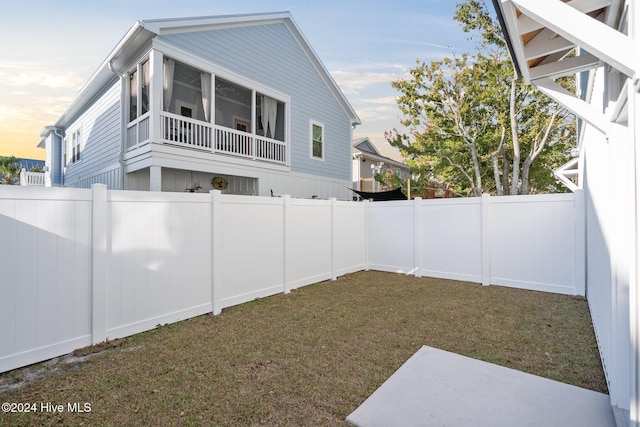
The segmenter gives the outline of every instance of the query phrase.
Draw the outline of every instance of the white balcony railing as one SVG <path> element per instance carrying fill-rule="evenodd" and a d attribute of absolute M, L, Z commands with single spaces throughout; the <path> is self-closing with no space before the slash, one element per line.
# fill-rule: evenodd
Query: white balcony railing
<path fill-rule="evenodd" d="M 160 115 L 160 137 L 157 142 L 179 146 L 187 148 L 225 154 L 255 160 L 270 162 L 287 165 L 287 144 L 281 141 L 225 127 L 163 111 Z M 128 124 L 126 132 L 126 148 L 130 150 L 156 139 L 152 137 L 150 127 L 150 115 L 146 114 Z"/>
<path fill-rule="evenodd" d="M 146 114 L 129 123 L 126 132 L 126 144 L 127 150 L 134 148 L 149 142 L 150 138 L 150 114 L 146 112 Z"/>
<path fill-rule="evenodd" d="M 179 145 L 189 148 L 211 150 L 211 131 L 209 123 L 162 111 L 161 116 L 161 139 L 163 143 Z"/>
<path fill-rule="evenodd" d="M 182 147 L 231 155 L 251 159 L 283 164 L 287 164 L 287 146 L 285 142 L 233 129 L 170 113 L 162 111 L 161 116 L 161 143 L 182 146 Z"/>
<path fill-rule="evenodd" d="M 33 172 L 27 171 L 23 168 L 20 174 L 20 186 L 45 186 L 45 172 Z"/>

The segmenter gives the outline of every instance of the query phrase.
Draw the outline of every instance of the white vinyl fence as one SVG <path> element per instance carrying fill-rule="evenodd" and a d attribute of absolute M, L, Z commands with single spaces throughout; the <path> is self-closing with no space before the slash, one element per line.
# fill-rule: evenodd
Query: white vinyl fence
<path fill-rule="evenodd" d="M 142 332 L 164 324 L 211 312 L 218 314 L 223 308 L 337 277 L 344 274 L 369 269 L 455 279 L 579 295 L 584 295 L 584 212 L 581 195 L 562 195 L 429 200 L 369 203 L 225 195 L 215 191 L 209 194 L 113 191 L 100 184 L 89 189 L 72 189 L 0 186 L 0 373 L 64 354 L 81 347 Z"/>
<path fill-rule="evenodd" d="M 573 194 L 491 197 L 487 195 L 475 198 L 415 200 L 410 202 L 379 202 L 370 204 L 368 211 L 368 265 L 370 269 L 491 284 L 573 295 L 584 295 L 585 242 L 584 235 L 584 205 L 582 191 Z"/>

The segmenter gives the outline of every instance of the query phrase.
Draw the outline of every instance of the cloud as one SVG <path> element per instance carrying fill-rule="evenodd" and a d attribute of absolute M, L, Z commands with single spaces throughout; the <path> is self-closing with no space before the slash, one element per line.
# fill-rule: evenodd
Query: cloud
<path fill-rule="evenodd" d="M 392 81 L 397 80 L 408 75 L 408 66 L 391 63 L 369 62 L 357 62 L 355 63 L 335 63 L 330 66 L 331 74 L 344 93 L 348 95 L 359 95 L 364 92 L 375 87 L 383 87 L 388 90 Z"/>
<path fill-rule="evenodd" d="M 52 124 L 59 117 L 71 100 L 70 96 L 40 96 L 42 97 L 28 95 L 3 99 L 4 103 L 0 105 L 0 129 L 7 130 L 14 130 L 18 128 L 26 129 L 30 128 L 33 134 L 37 136 L 44 125 Z"/>
<path fill-rule="evenodd" d="M 0 69 L 0 79 L 4 85 L 11 87 L 25 87 L 29 88 L 42 87 L 52 89 L 78 88 L 82 83 L 82 79 L 73 73 L 69 72 L 62 74 L 55 74 L 55 72 L 29 72 L 7 73 Z"/>
<path fill-rule="evenodd" d="M 398 75 L 394 73 L 380 72 L 365 72 L 343 71 L 334 71 L 332 74 L 339 86 L 347 93 L 357 93 L 357 90 L 362 89 L 375 84 L 384 83 L 389 83 L 393 80 L 397 79 Z"/>
<path fill-rule="evenodd" d="M 23 108 L 17 108 L 12 106 L 6 105 L 0 105 L 0 124 L 15 122 L 15 121 L 23 119 L 25 112 Z"/>
<path fill-rule="evenodd" d="M 0 80 L 3 86 L 15 88 L 35 88 L 64 89 L 77 88 L 83 83 L 83 79 L 73 72 L 56 70 L 55 65 L 42 63 L 35 61 L 0 61 Z"/>
<path fill-rule="evenodd" d="M 449 51 L 453 51 L 454 47 L 450 45 L 446 45 L 424 41 L 409 39 L 382 38 L 381 38 L 379 39 L 370 39 L 373 41 L 381 43 L 398 44 L 405 46 L 403 47 L 412 46 L 424 46 L 433 47 Z"/>

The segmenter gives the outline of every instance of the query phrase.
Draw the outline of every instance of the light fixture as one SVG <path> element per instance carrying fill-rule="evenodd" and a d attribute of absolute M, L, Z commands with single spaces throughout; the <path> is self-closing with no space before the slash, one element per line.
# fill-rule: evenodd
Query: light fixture
<path fill-rule="evenodd" d="M 193 171 L 191 171 L 189 180 L 187 182 L 187 186 L 184 191 L 186 192 L 190 192 L 192 193 L 197 192 L 202 188 L 197 180 L 194 181 L 193 176 Z"/>

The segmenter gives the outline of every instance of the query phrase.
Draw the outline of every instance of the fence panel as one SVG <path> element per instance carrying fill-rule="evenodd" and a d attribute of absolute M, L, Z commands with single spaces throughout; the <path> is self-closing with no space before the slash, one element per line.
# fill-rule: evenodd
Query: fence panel
<path fill-rule="evenodd" d="M 383 271 L 403 273 L 415 273 L 414 244 L 414 206 L 412 201 L 397 201 L 395 202 L 375 202 L 370 204 L 367 214 L 368 252 L 368 263 L 370 269 Z"/>
<path fill-rule="evenodd" d="M 475 282 L 481 282 L 482 268 L 481 262 L 482 248 L 482 231 L 481 198 L 470 198 L 466 199 L 436 199 L 420 201 L 420 222 L 420 275 Z"/>
<path fill-rule="evenodd" d="M 215 232 L 214 238 L 219 239 L 220 253 L 210 260 L 219 271 L 216 277 L 215 298 L 220 300 L 220 309 L 284 291 L 284 199 L 247 196 L 230 196 L 221 197 L 220 212 L 213 211 L 219 225 Z"/>
<path fill-rule="evenodd" d="M 91 207 L 89 190 L 67 190 L 24 187 L 20 188 L 6 188 L 0 195 L 0 233 L 3 237 L 0 253 L 2 277 L 0 283 L 0 372 L 40 361 L 66 353 L 89 344 L 91 340 L 90 296 L 91 232 L 90 223 Z"/>
<path fill-rule="evenodd" d="M 109 338 L 121 337 L 149 329 L 161 324 L 173 322 L 212 311 L 211 278 L 211 199 L 207 194 L 149 193 L 126 191 L 109 192 L 111 222 L 108 269 L 109 273 L 107 334 Z"/>
<path fill-rule="evenodd" d="M 6 186 L 0 189 L 0 234 L 5 239 L 0 247 L 0 260 L 3 277 L 0 288 L 0 372 L 54 357 L 101 340 L 126 336 L 208 312 L 219 313 L 222 308 L 368 268 L 378 270 L 497 284 L 572 294 L 582 294 L 580 270 L 584 270 L 584 244 L 579 217 L 584 214 L 574 195 L 529 196 L 364 203 L 223 195 L 119 191 L 107 191 L 103 185 L 90 190 Z"/>
<path fill-rule="evenodd" d="M 291 199 L 287 214 L 286 247 L 287 255 L 287 274 L 288 288 L 292 289 L 330 279 L 332 275 L 332 237 L 331 214 L 331 201 L 318 200 Z"/>
<path fill-rule="evenodd" d="M 568 294 L 576 294 L 576 267 L 575 263 L 576 243 L 575 229 L 576 213 L 573 194 L 560 195 L 516 196 L 491 198 L 490 206 L 491 252 L 491 284 Z"/>
<path fill-rule="evenodd" d="M 363 203 L 356 203 L 344 201 L 336 201 L 333 220 L 334 226 L 333 234 L 334 238 L 333 251 L 334 249 L 334 274 L 338 276 L 366 269 L 366 250 L 365 250 L 367 238 L 366 233 L 366 206 L 369 202 Z"/>

